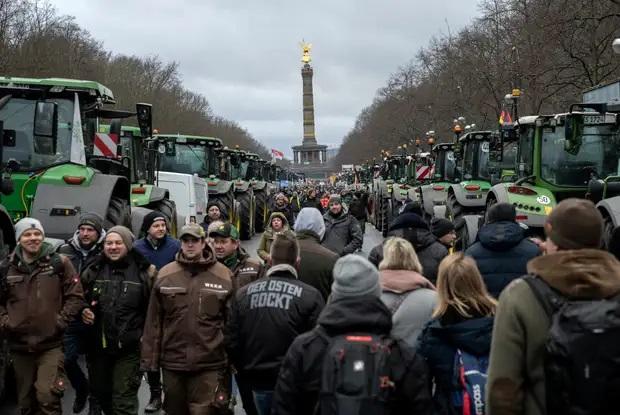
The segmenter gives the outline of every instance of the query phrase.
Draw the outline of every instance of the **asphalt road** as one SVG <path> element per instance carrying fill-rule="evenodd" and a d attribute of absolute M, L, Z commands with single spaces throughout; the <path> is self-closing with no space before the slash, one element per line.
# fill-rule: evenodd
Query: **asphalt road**
<path fill-rule="evenodd" d="M 360 254 L 366 257 L 372 248 L 381 242 L 383 239 L 380 233 L 371 225 L 367 224 L 362 252 Z M 75 395 L 73 389 L 69 387 L 63 399 L 63 414 L 72 414 L 72 407 Z M 143 415 L 145 406 L 148 402 L 149 396 L 149 390 L 146 381 L 143 381 L 139 393 L 140 410 L 139 413 Z M 242 242 L 242 245 L 250 255 L 257 257 L 256 252 L 260 239 L 260 235 L 256 235 L 251 240 Z M 0 405 L 0 415 L 9 415 L 18 414 L 15 403 L 10 401 Z M 235 415 L 242 415 L 246 413 L 241 409 L 240 399 L 236 399 L 238 403 L 235 409 Z M 87 414 L 87 409 L 81 414 Z"/>

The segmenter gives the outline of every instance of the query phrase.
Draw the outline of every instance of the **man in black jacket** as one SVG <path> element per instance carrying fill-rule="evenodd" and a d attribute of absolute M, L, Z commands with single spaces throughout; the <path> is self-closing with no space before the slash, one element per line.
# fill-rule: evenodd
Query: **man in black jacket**
<path fill-rule="evenodd" d="M 325 234 L 322 243 L 322 245 L 331 250 L 340 256 L 353 253 L 362 248 L 363 242 L 363 235 L 358 221 L 344 208 L 342 199 L 339 195 L 335 194 L 330 197 L 328 207 L 328 211 L 324 214 L 325 228 Z"/>
<path fill-rule="evenodd" d="M 297 280 L 297 268 L 299 264 L 299 248 L 294 236 L 287 234 L 276 235 L 270 251 L 270 268 L 265 278 L 255 281 L 240 289 L 236 297 L 229 322 L 229 330 L 231 338 L 230 351 L 233 363 L 242 376 L 246 385 L 251 388 L 259 415 L 267 415 L 271 413 L 271 400 L 281 362 L 289 346 L 298 335 L 312 329 L 324 304 L 321 294 L 314 287 Z"/>
<path fill-rule="evenodd" d="M 381 291 L 378 272 L 374 266 L 359 255 L 348 255 L 338 260 L 334 269 L 334 281 L 330 300 L 319 317 L 318 326 L 311 331 L 297 337 L 289 349 L 282 363 L 273 399 L 273 414 L 282 415 L 313 415 L 318 404 L 321 385 L 322 367 L 331 337 L 353 333 L 366 333 L 389 337 L 392 326 L 392 318 L 391 313 L 380 299 Z M 394 356 L 399 355 L 403 358 L 393 364 L 399 374 L 389 380 L 394 387 L 394 402 L 393 413 L 429 414 L 431 410 L 431 394 L 427 368 L 425 362 L 403 343 L 397 342 L 394 346 Z"/>
<path fill-rule="evenodd" d="M 73 413 L 81 413 L 86 405 L 88 397 L 89 405 L 89 415 L 101 415 L 101 410 L 94 395 L 89 395 L 89 382 L 78 362 L 80 354 L 85 354 L 85 342 L 88 332 L 87 328 L 78 316 L 68 326 L 63 338 L 65 371 L 69 380 L 75 391 L 75 399 L 73 407 Z M 68 257 L 79 276 L 98 256 L 101 252 L 102 246 L 106 233 L 103 228 L 104 220 L 101 216 L 93 212 L 85 212 L 80 216 L 78 226 L 72 238 L 58 248 L 57 252 Z"/>

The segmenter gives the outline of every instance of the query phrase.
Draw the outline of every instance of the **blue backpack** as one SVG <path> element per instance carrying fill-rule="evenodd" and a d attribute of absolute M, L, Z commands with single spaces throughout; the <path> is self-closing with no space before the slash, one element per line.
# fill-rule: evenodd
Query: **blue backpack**
<path fill-rule="evenodd" d="M 487 378 L 487 372 L 489 364 L 489 356 L 475 356 L 457 348 L 455 355 L 453 381 L 456 390 L 453 394 L 453 407 L 462 407 L 462 415 L 485 415 L 485 393 Z"/>

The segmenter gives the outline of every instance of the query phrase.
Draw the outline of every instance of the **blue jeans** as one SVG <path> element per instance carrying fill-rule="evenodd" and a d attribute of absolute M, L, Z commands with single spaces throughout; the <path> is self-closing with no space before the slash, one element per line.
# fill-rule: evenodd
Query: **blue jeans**
<path fill-rule="evenodd" d="M 270 415 L 271 411 L 273 395 L 273 391 L 265 390 L 257 390 L 253 389 L 252 391 L 255 405 L 259 415 Z"/>

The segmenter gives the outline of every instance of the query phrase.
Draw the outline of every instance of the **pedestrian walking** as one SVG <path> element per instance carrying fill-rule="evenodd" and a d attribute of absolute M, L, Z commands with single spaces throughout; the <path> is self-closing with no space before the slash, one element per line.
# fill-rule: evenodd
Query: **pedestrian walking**
<path fill-rule="evenodd" d="M 279 212 L 285 216 L 288 222 L 289 226 L 294 226 L 294 211 L 292 207 L 289 203 L 289 200 L 284 193 L 281 192 L 276 195 L 274 199 L 274 203 L 271 209 L 270 215 L 275 212 Z"/>
<path fill-rule="evenodd" d="M 45 235 L 43 227 L 37 219 L 26 217 L 15 223 L 16 249 L 0 264 L 0 332 L 7 341 L 13 361 L 17 391 L 17 402 L 22 414 L 58 415 L 62 413 L 61 398 L 65 389 L 64 368 L 64 357 L 62 349 L 63 333 L 84 305 L 82 288 L 79 277 L 69 259 L 57 253 L 52 245 L 44 241 Z"/>
<path fill-rule="evenodd" d="M 428 321 L 430 321 L 437 301 L 437 296 L 434 285 L 422 275 L 422 267 L 412 246 L 407 240 L 396 237 L 390 237 L 384 245 L 383 259 L 379 265 L 379 272 L 382 291 L 381 299 L 391 311 L 393 323 L 392 336 L 403 339 L 411 348 L 416 346 L 418 336 Z"/>
<path fill-rule="evenodd" d="M 142 342 L 141 368 L 150 372 L 162 369 L 165 395 L 164 406 L 166 413 L 173 415 L 198 414 L 216 414 L 228 409 L 230 398 L 230 377 L 224 339 L 224 328 L 233 291 L 232 273 L 216 259 L 213 249 L 206 244 L 206 235 L 202 226 L 191 224 L 183 227 L 180 233 L 181 249 L 174 261 L 161 269 L 152 291 Z"/>
<path fill-rule="evenodd" d="M 457 239 L 456 228 L 452 222 L 444 218 L 434 218 L 431 222 L 431 231 L 432 233 L 442 245 L 443 245 L 450 251 L 454 248 L 454 243 Z"/>
<path fill-rule="evenodd" d="M 201 224 L 206 233 L 210 224 L 216 221 L 224 221 L 227 219 L 226 212 L 222 212 L 219 204 L 215 201 L 210 201 L 207 205 L 207 214 Z"/>
<path fill-rule="evenodd" d="M 352 413 L 365 413 L 374 408 L 378 413 L 389 414 L 403 413 L 430 414 L 430 385 L 426 366 L 421 358 L 403 343 L 390 337 L 392 325 L 391 313 L 380 299 L 381 291 L 377 269 L 360 255 L 348 255 L 339 259 L 334 269 L 334 281 L 330 299 L 319 317 L 317 327 L 310 331 L 297 337 L 287 352 L 279 373 L 273 400 L 272 413 L 279 415 L 308 415 L 316 413 L 327 414 L 344 413 L 335 408 L 347 408 Z M 377 381 L 381 375 L 381 384 Z"/>
<path fill-rule="evenodd" d="M 335 194 L 330 197 L 328 209 L 328 212 L 324 214 L 325 228 L 325 235 L 322 241 L 322 245 L 340 256 L 351 254 L 362 248 L 363 236 L 359 224 L 355 218 L 347 212 L 342 203 L 341 197 Z"/>
<path fill-rule="evenodd" d="M 337 254 L 321 245 L 321 241 L 325 233 L 325 223 L 322 215 L 317 208 L 305 208 L 300 211 L 295 224 L 295 232 L 300 248 L 300 265 L 298 271 L 299 280 L 309 284 L 318 290 L 326 301 L 331 292 L 331 288 L 333 280 L 333 269 L 339 257 Z"/>
<path fill-rule="evenodd" d="M 405 206 L 405 211 L 395 218 L 390 225 L 388 232 L 388 237 L 395 236 L 408 240 L 412 245 L 422 265 L 422 274 L 434 284 L 436 283 L 439 264 L 448 254 L 448 249 L 442 244 L 437 239 L 430 231 L 427 223 L 423 220 L 421 216 L 411 211 L 416 209 L 417 203 L 410 203 Z M 370 262 L 378 266 L 382 259 L 384 241 L 373 248 L 369 254 L 368 258 Z"/>
<path fill-rule="evenodd" d="M 82 278 L 87 306 L 82 312 L 82 318 L 85 323 L 93 326 L 92 335 L 88 338 L 87 359 L 92 391 L 105 414 L 124 415 L 134 415 L 138 413 L 138 390 L 141 384 L 140 359 L 140 346 L 151 289 L 157 273 L 156 268 L 133 247 L 134 237 L 130 230 L 123 226 L 114 226 L 108 230 L 103 245 L 103 252 L 83 273 Z"/>
<path fill-rule="evenodd" d="M 418 352 L 427 360 L 435 387 L 433 397 L 434 414 L 443 414 L 484 413 L 484 393 L 486 382 L 486 376 L 496 302 L 488 293 L 474 260 L 460 253 L 447 256 L 440 264 L 437 282 L 437 305 L 433 314 L 433 318 L 425 327 L 419 338 Z M 478 390 L 472 392 L 471 388 Z"/>
<path fill-rule="evenodd" d="M 620 391 L 616 382 L 620 352 L 618 347 L 613 347 L 620 323 L 618 319 L 618 296 L 620 292 L 620 264 L 614 256 L 600 249 L 603 233 L 603 219 L 593 202 L 581 199 L 565 199 L 556 206 L 548 217 L 544 227 L 546 238 L 544 243 L 545 255 L 534 258 L 528 263 L 527 270 L 531 276 L 516 279 L 501 293 L 496 319 L 491 350 L 488 384 L 488 406 L 493 415 L 521 413 L 531 415 L 582 413 L 612 414 L 617 412 L 616 396 Z"/>
<path fill-rule="evenodd" d="M 261 236 L 257 251 L 258 256 L 267 264 L 269 261 L 269 254 L 271 245 L 276 236 L 282 233 L 294 234 L 291 230 L 285 215 L 279 212 L 273 212 L 270 217 L 267 227 Z"/>
<path fill-rule="evenodd" d="M 145 216 L 141 229 L 141 231 L 145 236 L 134 243 L 134 248 L 140 253 L 152 264 L 159 270 L 164 266 L 175 260 L 176 255 L 180 248 L 180 242 L 169 235 L 168 223 L 166 217 L 158 211 L 153 211 Z M 149 401 L 145 408 L 145 412 L 152 413 L 160 410 L 162 406 L 162 391 L 161 376 L 159 372 L 148 372 L 147 376 L 150 392 L 150 396 Z"/>
<path fill-rule="evenodd" d="M 524 231 L 516 221 L 516 208 L 510 203 L 499 203 L 490 207 L 486 216 L 486 223 L 479 229 L 476 242 L 466 250 L 465 254 L 474 258 L 489 292 L 493 297 L 498 298 L 503 289 L 513 280 L 526 274 L 526 267 L 528 262 L 540 253 L 538 246 L 525 236 Z"/>
<path fill-rule="evenodd" d="M 298 280 L 299 254 L 299 247 L 294 235 L 289 233 L 281 233 L 276 236 L 271 247 L 269 261 L 270 266 L 265 278 L 255 281 L 241 288 L 236 296 L 231 315 L 229 332 L 231 337 L 230 355 L 236 369 L 252 392 L 255 406 L 259 415 L 270 415 L 271 409 L 272 397 L 281 363 L 290 345 L 297 336 L 313 328 L 324 305 L 324 301 L 320 293 L 313 287 Z"/>
<path fill-rule="evenodd" d="M 88 401 L 89 407 L 89 415 L 99 415 L 101 410 L 95 396 L 90 393 L 89 381 L 79 364 L 79 357 L 86 352 L 86 338 L 89 334 L 88 326 L 83 323 L 81 315 L 76 315 L 65 331 L 63 339 L 64 353 L 64 366 L 67 377 L 75 391 L 75 400 L 72 408 L 74 413 L 82 413 Z M 72 238 L 58 248 L 58 253 L 66 256 L 71 262 L 78 275 L 81 277 L 83 271 L 101 254 L 102 244 L 106 234 L 103 228 L 104 220 L 101 216 L 93 212 L 86 212 L 80 216 L 77 229 Z"/>
<path fill-rule="evenodd" d="M 301 208 L 315 208 L 319 210 L 323 215 L 324 209 L 319 198 L 318 199 L 316 188 L 312 187 L 308 189 L 306 196 L 302 202 Z"/>
<path fill-rule="evenodd" d="M 210 232 L 208 237 L 213 238 L 213 246 L 217 260 L 231 270 L 233 274 L 233 282 L 235 290 L 240 288 L 259 278 L 263 275 L 264 269 L 261 263 L 257 260 L 253 258 L 240 246 L 239 233 L 235 226 L 229 223 L 225 223 Z"/>
<path fill-rule="evenodd" d="M 368 214 L 367 209 L 367 200 L 361 191 L 356 191 L 354 194 L 349 206 L 349 211 L 353 217 L 357 219 L 359 223 L 363 236 L 365 233 L 365 228 Z"/>

